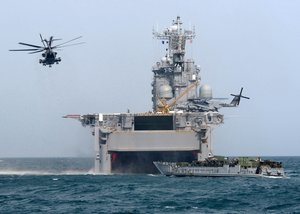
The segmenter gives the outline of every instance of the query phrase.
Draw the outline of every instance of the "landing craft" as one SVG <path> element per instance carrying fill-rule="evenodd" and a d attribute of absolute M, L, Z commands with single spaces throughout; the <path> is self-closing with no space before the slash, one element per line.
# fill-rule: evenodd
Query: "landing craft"
<path fill-rule="evenodd" d="M 29 54 L 31 54 L 43 52 L 42 55 L 43 58 L 39 60 L 39 63 L 44 65 L 44 66 L 48 65 L 50 68 L 53 64 L 57 64 L 61 61 L 61 57 L 57 57 L 57 52 L 53 51 L 55 49 L 60 50 L 58 49 L 62 48 L 75 45 L 83 44 L 83 42 L 70 44 L 66 44 L 81 38 L 82 36 L 77 37 L 66 42 L 64 42 L 54 46 L 52 46 L 54 41 L 60 40 L 62 39 L 54 39 L 53 35 L 48 40 L 43 38 L 41 34 L 40 33 L 40 38 L 43 45 L 43 46 L 29 44 L 27 43 L 19 42 L 20 45 L 23 45 L 28 46 L 33 48 L 25 49 L 12 49 L 8 51 L 29 51 Z"/>

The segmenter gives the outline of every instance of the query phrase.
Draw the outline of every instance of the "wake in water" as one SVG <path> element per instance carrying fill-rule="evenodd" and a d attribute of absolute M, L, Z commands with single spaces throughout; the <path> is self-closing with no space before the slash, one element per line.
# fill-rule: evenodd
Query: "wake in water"
<path fill-rule="evenodd" d="M 266 176 L 262 175 L 261 177 L 271 179 L 288 179 L 291 177 L 283 176 Z"/>
<path fill-rule="evenodd" d="M 154 177 L 158 177 L 163 175 L 160 174 L 147 174 L 147 176 Z"/>
<path fill-rule="evenodd" d="M 2 158 L 0 161 L 0 175 L 21 175 L 19 176 L 26 175 L 93 175 L 94 173 L 93 163 L 93 159 L 87 158 Z"/>
<path fill-rule="evenodd" d="M 49 175 L 91 175 L 95 174 L 93 170 L 87 171 L 77 171 L 69 170 L 58 172 L 49 171 L 35 170 L 11 170 L 7 169 L 9 170 L 2 170 L 0 171 L 0 175 L 18 175 L 22 176 L 27 175 L 42 175 L 40 176 Z"/>

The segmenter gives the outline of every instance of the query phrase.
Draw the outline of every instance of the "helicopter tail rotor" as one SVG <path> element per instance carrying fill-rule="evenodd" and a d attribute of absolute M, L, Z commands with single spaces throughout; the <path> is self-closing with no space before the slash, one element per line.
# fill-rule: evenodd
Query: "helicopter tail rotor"
<path fill-rule="evenodd" d="M 238 95 L 232 94 L 229 95 L 233 96 L 234 96 L 234 97 L 230 104 L 234 106 L 238 106 L 240 102 L 241 97 L 242 98 L 249 99 L 251 98 L 242 95 L 243 89 L 243 87 L 242 87 L 239 94 Z"/>

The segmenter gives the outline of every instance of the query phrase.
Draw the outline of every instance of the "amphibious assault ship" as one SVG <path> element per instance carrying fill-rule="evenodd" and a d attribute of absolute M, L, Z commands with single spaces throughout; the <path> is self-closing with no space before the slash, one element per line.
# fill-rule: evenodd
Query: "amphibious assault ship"
<path fill-rule="evenodd" d="M 79 120 L 83 127 L 91 127 L 95 142 L 95 173 L 158 173 L 159 171 L 163 173 L 161 169 L 157 170 L 153 162 L 158 161 L 166 163 L 176 163 L 183 162 L 204 161 L 214 156 L 212 149 L 212 132 L 215 127 L 223 123 L 224 117 L 218 110 L 223 107 L 235 107 L 239 105 L 241 98 L 250 99 L 242 95 L 243 87 L 238 95 L 230 94 L 234 97 L 230 103 L 225 103 L 213 98 L 211 86 L 205 84 L 201 84 L 200 71 L 200 67 L 194 63 L 193 59 L 185 59 L 187 41 L 192 41 L 195 37 L 195 30 L 183 30 L 181 18 L 177 17 L 170 26 L 161 32 L 153 31 L 154 37 L 161 41 L 164 46 L 167 46 L 165 55 L 153 66 L 152 99 L 153 107 L 152 111 L 139 113 L 99 113 L 80 115 L 66 115 L 65 118 L 73 118 Z"/>

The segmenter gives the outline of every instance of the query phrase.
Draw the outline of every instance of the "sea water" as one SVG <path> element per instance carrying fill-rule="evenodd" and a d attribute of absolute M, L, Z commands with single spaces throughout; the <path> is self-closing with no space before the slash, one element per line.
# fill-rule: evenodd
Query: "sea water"
<path fill-rule="evenodd" d="M 88 158 L 0 158 L 0 213 L 300 213 L 300 157 L 272 157 L 272 159 L 283 162 L 287 178 L 257 178 L 235 177 L 166 177 L 161 175 L 145 174 L 131 174 L 97 175 L 93 174 L 93 160 Z"/>

